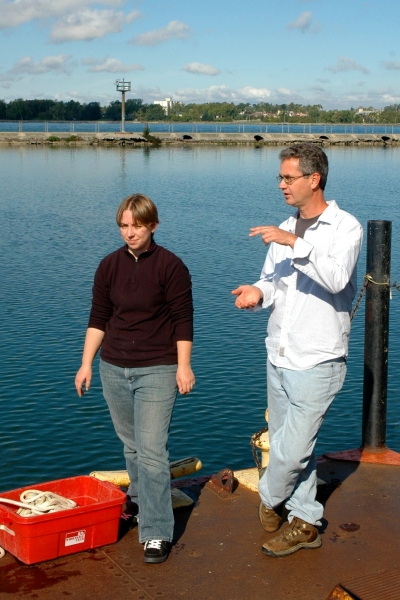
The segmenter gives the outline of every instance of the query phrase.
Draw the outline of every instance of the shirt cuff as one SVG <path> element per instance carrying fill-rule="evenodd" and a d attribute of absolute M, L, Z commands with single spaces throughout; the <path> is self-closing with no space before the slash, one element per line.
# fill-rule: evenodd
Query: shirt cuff
<path fill-rule="evenodd" d="M 298 258 L 307 258 L 310 254 L 313 249 L 313 245 L 303 239 L 298 237 L 294 244 L 293 251 L 292 261 L 295 261 L 297 257 Z"/>
<path fill-rule="evenodd" d="M 273 293 L 271 289 L 271 284 L 267 282 L 261 280 L 254 284 L 253 285 L 262 291 L 263 297 L 259 303 L 251 310 L 255 311 L 259 310 L 263 308 L 268 308 L 272 303 Z"/>

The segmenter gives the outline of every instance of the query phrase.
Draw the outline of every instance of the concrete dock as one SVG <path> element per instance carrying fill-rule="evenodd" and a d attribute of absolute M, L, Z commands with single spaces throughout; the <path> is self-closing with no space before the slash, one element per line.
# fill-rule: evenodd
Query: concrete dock
<path fill-rule="evenodd" d="M 308 141 L 324 146 L 396 146 L 400 145 L 400 134 L 327 134 L 265 133 L 160 133 L 155 132 L 153 137 L 158 138 L 160 146 L 183 145 L 250 145 L 254 146 L 273 145 L 279 146 Z M 0 145 L 41 145 L 62 146 L 66 145 L 75 146 L 87 145 L 98 146 L 150 146 L 155 144 L 146 140 L 141 133 L 81 133 L 77 132 L 73 133 L 25 132 L 0 132 Z"/>
<path fill-rule="evenodd" d="M 258 517 L 259 495 L 240 485 L 228 498 L 222 498 L 204 484 L 204 478 L 189 480 L 179 483 L 186 492 L 197 497 L 195 506 L 175 511 L 176 523 L 175 540 L 169 559 L 160 565 L 147 565 L 142 562 L 143 551 L 134 528 L 115 544 L 30 566 L 24 565 L 8 553 L 0 562 L 0 600 L 20 598 L 47 600 L 66 598 L 81 600 L 109 600 L 115 598 L 138 600 L 174 600 L 178 598 L 206 600 L 256 600 L 260 599 L 281 600 L 391 600 L 400 598 L 400 464 L 373 464 L 321 458 L 318 465 L 318 476 L 328 484 L 318 488 L 322 490 L 321 501 L 325 501 L 325 514 L 321 529 L 322 547 L 315 550 L 303 550 L 282 559 L 267 557 L 261 551 L 261 544 L 277 534 L 267 534 L 261 527 Z"/>

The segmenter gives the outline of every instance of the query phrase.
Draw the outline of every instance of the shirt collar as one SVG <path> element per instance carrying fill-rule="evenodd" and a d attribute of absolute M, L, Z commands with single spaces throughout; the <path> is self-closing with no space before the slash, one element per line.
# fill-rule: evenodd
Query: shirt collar
<path fill-rule="evenodd" d="M 138 260 L 141 259 L 142 256 L 145 257 L 153 253 L 157 247 L 157 245 L 153 238 L 150 246 L 148 250 L 144 252 L 143 252 L 139 255 Z M 123 247 L 125 253 L 130 255 L 131 256 L 133 255 L 129 252 L 127 244 L 126 243 Z"/>
<path fill-rule="evenodd" d="M 329 200 L 331 201 L 326 201 L 328 205 L 326 209 L 320 215 L 317 222 L 322 221 L 327 223 L 332 224 L 339 210 L 339 208 L 335 200 Z M 297 221 L 298 210 L 288 219 L 291 225 Z"/>

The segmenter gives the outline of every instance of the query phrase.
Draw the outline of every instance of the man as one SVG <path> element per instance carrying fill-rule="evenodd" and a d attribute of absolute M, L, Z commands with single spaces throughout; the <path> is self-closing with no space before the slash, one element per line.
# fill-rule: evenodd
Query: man
<path fill-rule="evenodd" d="M 253 285 L 242 285 L 232 292 L 236 297 L 235 305 L 241 309 L 270 308 L 266 345 L 268 354 L 267 371 L 270 447 L 269 465 L 259 481 L 260 505 L 260 521 L 267 532 L 277 531 L 281 524 L 282 503 L 288 510 L 289 527 L 262 546 L 262 551 L 269 556 L 278 557 L 289 555 L 302 548 L 318 548 L 322 542 L 317 528 L 321 523 L 323 507 L 316 499 L 316 459 L 314 451 L 318 433 L 331 403 L 341 388 L 345 377 L 352 301 L 356 291 L 356 266 L 362 242 L 362 227 L 353 216 L 339 208 L 335 201 L 326 202 L 324 194 L 328 171 L 328 158 L 320 148 L 310 143 L 300 143 L 284 149 L 279 155 L 281 162 L 278 183 L 287 204 L 296 209 L 295 214 L 279 226 L 261 226 L 250 229 L 250 237 L 261 235 L 263 242 L 270 246 L 259 281 Z"/>

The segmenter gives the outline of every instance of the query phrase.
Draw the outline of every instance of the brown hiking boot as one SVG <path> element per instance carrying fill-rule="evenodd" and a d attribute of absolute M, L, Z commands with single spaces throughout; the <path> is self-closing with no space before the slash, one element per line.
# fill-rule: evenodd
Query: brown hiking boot
<path fill-rule="evenodd" d="M 270 532 L 274 532 L 278 530 L 281 524 L 282 518 L 274 509 L 270 509 L 265 506 L 261 500 L 259 507 L 259 517 L 261 524 L 265 531 Z"/>
<path fill-rule="evenodd" d="M 310 549 L 321 547 L 322 542 L 317 529 L 312 525 L 304 521 L 296 516 L 289 525 L 287 529 L 277 536 L 262 546 L 262 552 L 273 557 L 280 557 L 289 555 L 303 548 Z"/>

